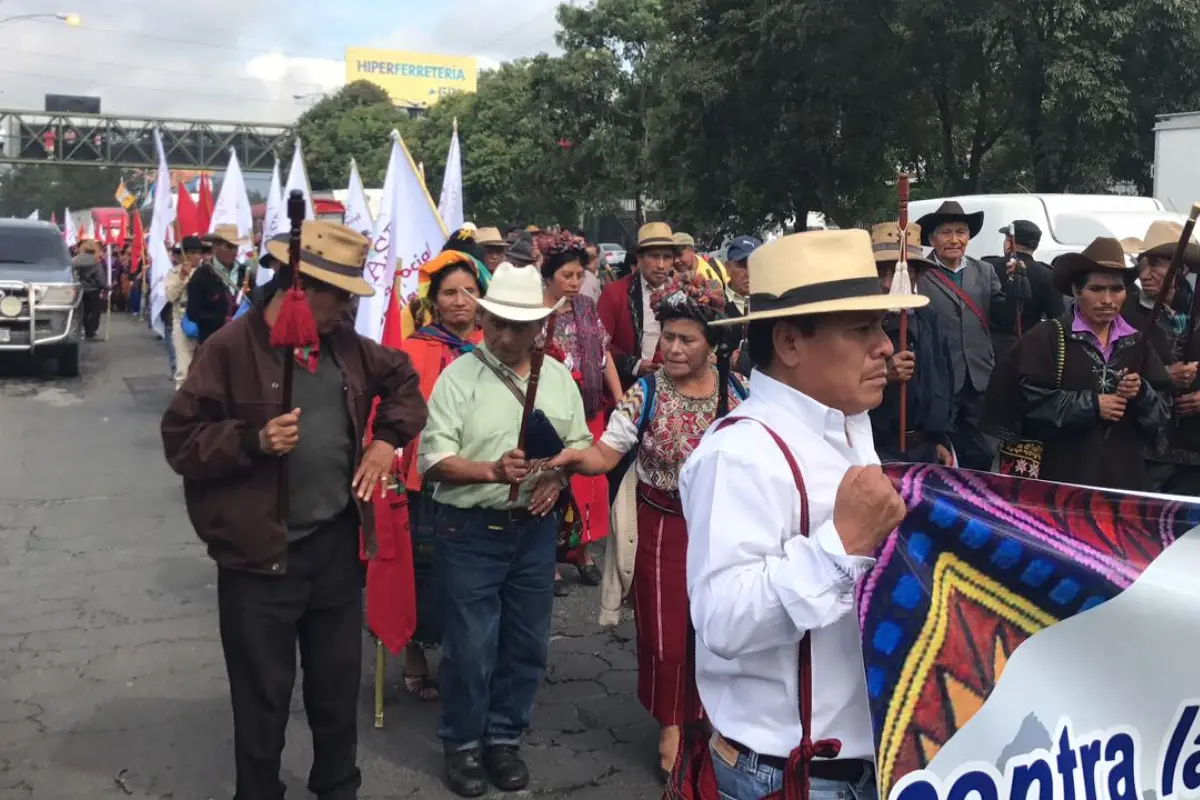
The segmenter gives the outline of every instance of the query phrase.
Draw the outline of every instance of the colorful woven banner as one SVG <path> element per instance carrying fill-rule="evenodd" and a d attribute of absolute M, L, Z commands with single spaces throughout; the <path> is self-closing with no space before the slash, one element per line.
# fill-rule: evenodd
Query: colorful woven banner
<path fill-rule="evenodd" d="M 888 539 L 858 596 L 870 706 L 873 717 L 881 797 L 897 800 L 981 800 L 1122 797 L 1138 800 L 1151 789 L 1166 800 L 1170 789 L 1194 794 L 1200 787 L 1200 754 L 1187 761 L 1176 747 L 1177 769 L 1159 747 L 1187 718 L 1187 700 L 1200 696 L 1200 600 L 1193 584 L 1200 579 L 1200 507 L 1167 498 L 1132 495 L 928 466 L 887 467 L 911 512 L 900 529 Z M 1131 730 L 1131 734 L 1128 775 L 1117 767 L 1127 742 L 1113 732 Z M 1087 775 L 1084 733 L 1098 747 Z M 1194 710 L 1180 736 L 1192 749 Z M 1181 771 L 1183 786 L 1167 786 L 1165 773 Z M 1067 750 L 1080 768 L 1062 772 Z"/>

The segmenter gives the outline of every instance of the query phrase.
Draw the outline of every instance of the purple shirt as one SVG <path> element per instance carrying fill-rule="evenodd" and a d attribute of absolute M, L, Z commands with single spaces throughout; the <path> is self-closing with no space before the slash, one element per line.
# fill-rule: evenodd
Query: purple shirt
<path fill-rule="evenodd" d="M 1139 332 L 1119 315 L 1112 321 L 1110 330 L 1109 345 L 1104 345 L 1081 315 L 1077 305 L 1074 314 L 1074 320 L 1072 326 L 1072 332 L 1086 335 L 1102 354 L 1106 362 L 1110 361 L 1114 346 L 1119 339 L 1136 334 Z"/>

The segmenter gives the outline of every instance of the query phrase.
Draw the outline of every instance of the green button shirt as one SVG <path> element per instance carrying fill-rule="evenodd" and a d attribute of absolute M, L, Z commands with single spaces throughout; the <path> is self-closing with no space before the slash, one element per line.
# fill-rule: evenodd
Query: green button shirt
<path fill-rule="evenodd" d="M 438 378 L 428 401 L 429 418 L 420 440 L 418 467 L 422 475 L 441 460 L 455 455 L 473 462 L 494 462 L 517 446 L 523 409 L 513 394 L 489 368 L 472 354 L 464 354 L 447 367 Z M 591 446 L 592 438 L 587 427 L 580 391 L 567 369 L 555 359 L 546 357 L 540 372 L 535 407 L 544 413 L 568 448 L 585 449 Z M 463 485 L 438 483 L 433 498 L 438 502 L 460 508 L 506 509 L 527 507 L 533 481 L 526 481 L 516 502 L 508 502 L 509 486 L 505 484 L 483 484 Z M 527 390 L 529 378 L 520 376 L 501 363 L 481 344 L 478 350 L 489 362 L 511 377 L 522 390 Z"/>

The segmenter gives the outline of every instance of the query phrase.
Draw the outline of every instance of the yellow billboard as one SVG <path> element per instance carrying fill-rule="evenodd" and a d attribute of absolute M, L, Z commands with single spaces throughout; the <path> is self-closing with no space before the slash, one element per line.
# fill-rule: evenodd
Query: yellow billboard
<path fill-rule="evenodd" d="M 437 55 L 401 51 L 347 48 L 345 58 L 347 83 L 360 80 L 367 80 L 383 88 L 396 104 L 410 106 L 425 106 L 435 104 L 442 96 L 462 92 L 475 92 L 477 84 L 477 66 L 474 58 Z"/>

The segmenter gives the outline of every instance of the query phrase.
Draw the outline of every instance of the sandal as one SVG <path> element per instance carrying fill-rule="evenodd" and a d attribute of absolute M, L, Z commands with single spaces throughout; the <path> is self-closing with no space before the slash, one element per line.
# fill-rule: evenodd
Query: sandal
<path fill-rule="evenodd" d="M 582 583 L 591 586 L 599 586 L 602 582 L 603 576 L 601 571 L 596 563 L 593 561 L 583 565 L 577 565 L 577 569 Z"/>
<path fill-rule="evenodd" d="M 440 699 L 440 689 L 437 681 L 429 675 L 404 676 L 404 688 L 406 693 L 422 702 L 433 702 Z"/>

